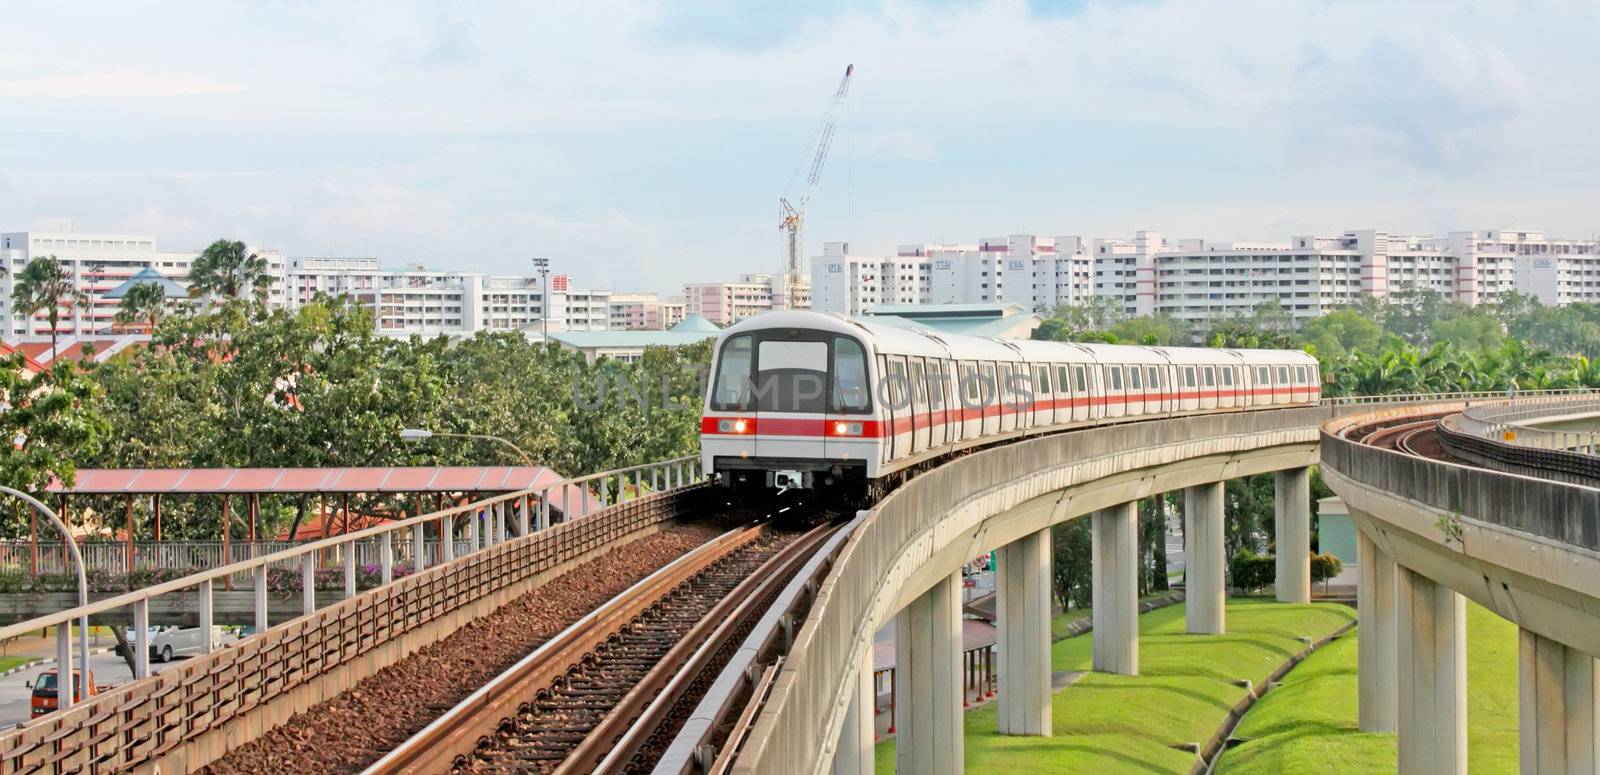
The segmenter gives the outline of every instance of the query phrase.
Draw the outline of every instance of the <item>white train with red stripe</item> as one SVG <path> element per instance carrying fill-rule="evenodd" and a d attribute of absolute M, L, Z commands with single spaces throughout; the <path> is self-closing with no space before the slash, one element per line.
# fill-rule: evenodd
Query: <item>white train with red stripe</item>
<path fill-rule="evenodd" d="M 841 486 L 863 493 L 905 474 L 917 465 L 953 451 L 1015 437 L 1113 421 L 1313 403 L 1321 397 L 1317 360 L 1302 351 L 1127 346 L 984 338 L 940 333 L 815 312 L 786 311 L 762 314 L 725 329 L 717 338 L 702 422 L 702 455 L 705 468 L 728 486 L 828 489 Z"/>

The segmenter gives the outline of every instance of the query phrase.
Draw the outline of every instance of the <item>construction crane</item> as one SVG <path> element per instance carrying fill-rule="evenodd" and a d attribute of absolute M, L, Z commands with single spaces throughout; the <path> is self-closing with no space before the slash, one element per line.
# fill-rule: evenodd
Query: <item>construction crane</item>
<path fill-rule="evenodd" d="M 834 117 L 837 110 L 846 100 L 854 67 L 849 64 L 829 105 L 811 138 L 780 199 L 780 229 L 786 232 L 787 246 L 786 276 L 788 291 L 791 295 L 801 276 L 802 246 L 801 234 L 807 206 L 818 185 L 835 131 Z"/>

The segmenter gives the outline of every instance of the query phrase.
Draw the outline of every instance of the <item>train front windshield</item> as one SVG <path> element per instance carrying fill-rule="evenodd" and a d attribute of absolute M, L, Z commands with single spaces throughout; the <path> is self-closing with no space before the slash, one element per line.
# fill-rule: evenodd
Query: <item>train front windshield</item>
<path fill-rule="evenodd" d="M 871 410 L 865 351 L 857 340 L 814 331 L 774 330 L 734 336 L 725 341 L 721 350 L 710 408 L 717 411 L 753 411 L 763 413 L 864 413 Z"/>

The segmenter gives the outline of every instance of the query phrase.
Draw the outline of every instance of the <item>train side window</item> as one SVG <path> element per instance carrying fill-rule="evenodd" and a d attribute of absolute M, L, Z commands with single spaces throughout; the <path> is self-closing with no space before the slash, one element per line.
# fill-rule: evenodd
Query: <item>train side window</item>
<path fill-rule="evenodd" d="M 912 400 L 919 405 L 925 403 L 927 397 L 926 384 L 926 371 L 923 359 L 914 357 L 911 361 L 911 372 L 909 384 L 911 391 Z"/>
<path fill-rule="evenodd" d="M 1222 384 L 1225 387 L 1232 387 L 1234 384 L 1234 367 L 1224 367 L 1221 372 Z"/>
<path fill-rule="evenodd" d="M 1306 366 L 1300 366 L 1296 368 L 1296 383 L 1302 385 L 1307 384 Z"/>
<path fill-rule="evenodd" d="M 1204 369 L 1204 386 L 1210 388 L 1215 386 L 1215 377 L 1214 368 L 1210 366 L 1206 366 Z"/>
<path fill-rule="evenodd" d="M 1289 382 L 1288 370 L 1287 366 L 1278 366 L 1278 384 L 1285 385 Z"/>
<path fill-rule="evenodd" d="M 832 409 L 838 412 L 866 412 L 870 407 L 870 389 L 866 372 L 866 359 L 861 345 L 851 338 L 835 338 L 832 383 Z"/>
<path fill-rule="evenodd" d="M 1270 385 L 1270 375 L 1269 368 L 1265 366 L 1258 367 L 1257 383 L 1261 385 Z"/>
<path fill-rule="evenodd" d="M 719 411 L 749 411 L 752 370 L 752 354 L 753 338 L 748 334 L 742 334 L 730 338 L 724 343 L 718 365 L 715 388 L 713 392 L 712 409 Z"/>
<path fill-rule="evenodd" d="M 1074 390 L 1081 394 L 1087 392 L 1087 388 L 1085 370 L 1083 366 L 1076 366 L 1074 370 Z"/>
<path fill-rule="evenodd" d="M 1052 391 L 1051 387 L 1050 370 L 1048 366 L 1041 366 L 1036 369 L 1036 390 L 1042 395 L 1049 395 Z"/>
<path fill-rule="evenodd" d="M 1135 390 L 1142 390 L 1142 378 L 1141 369 L 1136 366 L 1129 366 L 1129 388 Z"/>
<path fill-rule="evenodd" d="M 996 377 L 997 371 L 994 363 L 983 363 L 980 368 L 981 377 L 978 381 L 980 393 L 980 405 L 991 406 L 997 404 L 999 392 L 999 385 Z"/>
<path fill-rule="evenodd" d="M 969 408 L 978 406 L 980 401 L 979 381 L 976 366 L 970 363 L 963 363 L 961 367 L 961 388 L 965 403 Z"/>
<path fill-rule="evenodd" d="M 1111 391 L 1122 391 L 1122 371 L 1120 366 L 1107 366 L 1106 371 Z"/>
<path fill-rule="evenodd" d="M 1185 387 L 1192 388 L 1196 387 L 1196 378 L 1195 367 L 1191 366 L 1187 366 L 1184 373 L 1185 379 Z"/>
<path fill-rule="evenodd" d="M 1150 390 L 1159 390 L 1161 386 L 1160 377 L 1160 370 L 1156 367 L 1148 367 L 1148 379 L 1147 384 Z"/>
<path fill-rule="evenodd" d="M 1060 386 L 1059 389 L 1062 392 L 1070 392 L 1070 385 L 1068 367 L 1064 365 L 1056 366 L 1056 384 Z"/>

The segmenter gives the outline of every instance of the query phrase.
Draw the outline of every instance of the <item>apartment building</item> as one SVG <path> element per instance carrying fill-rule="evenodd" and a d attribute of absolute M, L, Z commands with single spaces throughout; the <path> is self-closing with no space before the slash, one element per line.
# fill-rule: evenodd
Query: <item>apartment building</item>
<path fill-rule="evenodd" d="M 661 331 L 670 329 L 685 318 L 686 303 L 682 299 L 672 298 L 664 300 L 657 293 L 627 292 L 611 292 L 609 304 L 609 330 Z"/>
<path fill-rule="evenodd" d="M 58 336 L 83 336 L 109 330 L 114 322 L 118 302 L 103 295 L 145 268 L 153 268 L 168 277 L 186 284 L 189 269 L 201 250 L 161 250 L 154 235 L 121 233 L 81 233 L 69 229 L 54 231 L 35 231 L 0 233 L 0 336 L 16 339 L 49 339 L 49 325 L 43 313 L 30 320 L 12 310 L 11 300 L 16 278 L 32 259 L 54 255 L 71 277 L 77 289 L 87 295 L 87 302 L 62 309 L 56 330 Z M 267 299 L 270 305 L 283 306 L 285 299 L 286 259 L 277 251 L 251 245 L 249 249 L 267 260 L 270 282 Z"/>
<path fill-rule="evenodd" d="M 733 283 L 694 283 L 683 286 L 686 315 L 699 315 L 720 326 L 726 326 L 748 317 L 772 310 L 793 309 L 810 309 L 812 305 L 812 281 L 802 277 L 792 289 L 785 274 L 744 274 Z"/>
<path fill-rule="evenodd" d="M 816 308 L 856 315 L 881 306 L 1013 303 L 1031 312 L 1052 310 L 1059 305 L 1077 303 L 1092 294 L 1092 260 L 1085 240 L 1079 237 L 1040 237 L 1033 235 L 1014 235 L 1004 238 L 988 238 L 974 245 L 948 244 L 911 244 L 898 246 L 896 256 L 851 255 L 847 242 L 825 242 L 823 255 L 812 260 L 812 283 Z"/>
<path fill-rule="evenodd" d="M 975 245 L 904 245 L 895 257 L 852 255 L 845 243 L 827 243 L 812 268 L 818 308 L 855 314 L 883 305 L 1014 303 L 1038 312 L 1097 296 L 1112 299 L 1129 315 L 1166 314 L 1195 323 L 1249 313 L 1257 304 L 1275 301 L 1296 318 L 1313 318 L 1361 299 L 1429 290 L 1470 304 L 1493 303 L 1512 290 L 1530 295 L 1549 305 L 1600 300 L 1600 240 L 1551 240 L 1532 230 L 1451 231 L 1444 237 L 1398 235 L 1378 230 L 1351 230 L 1335 236 L 1296 236 L 1285 242 L 1214 242 L 1198 239 L 1171 239 L 1156 231 L 1138 231 L 1131 239 L 1022 236 L 984 239 Z"/>

